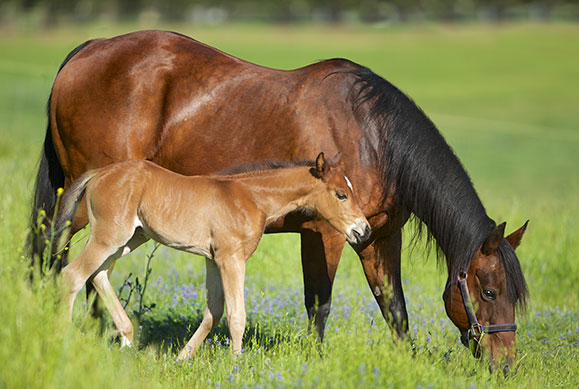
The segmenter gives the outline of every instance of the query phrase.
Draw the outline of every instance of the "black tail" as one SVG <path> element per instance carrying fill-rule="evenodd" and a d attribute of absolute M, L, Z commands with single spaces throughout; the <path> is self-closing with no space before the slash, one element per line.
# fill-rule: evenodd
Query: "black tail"
<path fill-rule="evenodd" d="M 43 262 L 47 245 L 45 241 L 49 240 L 51 219 L 55 210 L 57 199 L 57 192 L 58 188 L 63 188 L 65 179 L 63 170 L 61 166 L 53 143 L 52 132 L 50 121 L 50 108 L 52 95 L 52 91 L 49 97 L 47 106 L 48 116 L 48 123 L 43 147 L 40 158 L 38 172 L 36 177 L 30 222 L 30 229 L 27 240 L 25 251 L 27 254 L 29 263 L 31 267 L 38 266 L 43 269 L 48 267 Z M 70 52 L 60 66 L 58 72 L 69 62 L 71 58 L 88 45 L 92 41 L 87 41 Z M 66 259 L 57 261 L 50 253 L 50 260 L 49 267 L 54 269 L 58 272 L 66 263 Z"/>
<path fill-rule="evenodd" d="M 37 266 L 41 269 L 46 267 L 43 261 L 45 254 L 46 242 L 49 238 L 50 230 L 50 221 L 55 209 L 57 197 L 57 189 L 64 187 L 64 173 L 57 157 L 56 151 L 53 144 L 50 124 L 49 122 L 40 159 L 38 172 L 36 178 L 30 223 L 30 229 L 27 240 L 26 249 L 28 256 L 29 263 L 31 267 Z M 55 267 L 56 271 L 60 271 L 61 265 L 56 263 L 52 257 L 49 267 Z"/>

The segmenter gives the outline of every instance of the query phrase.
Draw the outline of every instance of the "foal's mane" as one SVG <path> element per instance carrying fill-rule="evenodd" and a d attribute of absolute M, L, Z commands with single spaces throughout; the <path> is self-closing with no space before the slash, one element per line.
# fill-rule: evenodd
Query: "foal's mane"
<path fill-rule="evenodd" d="M 246 163 L 230 166 L 217 172 L 216 175 L 223 176 L 246 175 L 257 174 L 271 170 L 276 170 L 297 167 L 312 167 L 316 164 L 312 161 L 306 160 L 266 160 L 266 161 Z"/>
<path fill-rule="evenodd" d="M 468 269 L 479 247 L 496 227 L 495 222 L 488 217 L 467 173 L 455 154 L 430 119 L 411 99 L 390 83 L 367 68 L 356 65 L 356 69 L 344 72 L 353 76 L 354 82 L 350 93 L 354 113 L 366 112 L 362 126 L 367 131 L 377 131 L 380 135 L 374 145 L 378 159 L 377 164 L 382 176 L 384 200 L 392 194 L 397 207 L 402 207 L 412 213 L 417 219 L 417 236 L 426 225 L 428 244 L 434 240 L 438 252 L 444 253 L 450 280 L 455 280 L 461 271 Z M 499 249 L 499 256 L 505 270 L 509 300 L 524 306 L 527 294 L 526 284 L 518 259 L 509 243 L 504 239 Z"/>

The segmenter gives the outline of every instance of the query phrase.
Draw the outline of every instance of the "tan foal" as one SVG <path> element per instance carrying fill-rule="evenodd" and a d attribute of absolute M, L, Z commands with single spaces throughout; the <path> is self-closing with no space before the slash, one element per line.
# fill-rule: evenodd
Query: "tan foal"
<path fill-rule="evenodd" d="M 81 176 L 64 195 L 55 228 L 62 229 L 74 215 L 78 204 L 84 194 L 91 228 L 89 240 L 82 252 L 63 270 L 63 301 L 67 306 L 71 321 L 74 301 L 82 286 L 90 280 L 105 303 L 121 336 L 123 346 L 133 343 L 133 326 L 109 282 L 108 270 L 116 260 L 151 239 L 170 247 L 204 256 L 206 260 L 207 305 L 201 324 L 177 358 L 181 360 L 192 357 L 209 332 L 217 325 L 223 313 L 225 303 L 233 353 L 240 353 L 246 318 L 244 302 L 244 281 L 246 261 L 255 251 L 267 224 L 295 210 L 304 210 L 326 220 L 352 243 L 360 243 L 370 235 L 370 228 L 354 197 L 353 189 L 341 166 L 329 166 L 321 152 L 313 165 L 294 165 L 282 168 L 258 170 L 227 176 L 183 176 L 146 161 L 126 161 L 88 172 Z"/>

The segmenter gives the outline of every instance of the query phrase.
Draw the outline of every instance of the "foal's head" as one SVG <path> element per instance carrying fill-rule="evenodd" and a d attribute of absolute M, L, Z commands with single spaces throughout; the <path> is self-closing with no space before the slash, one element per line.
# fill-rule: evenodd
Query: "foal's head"
<path fill-rule="evenodd" d="M 329 222 L 335 229 L 344 234 L 349 242 L 353 244 L 359 244 L 365 240 L 370 236 L 371 230 L 363 212 L 359 207 L 354 196 L 352 184 L 344 172 L 343 164 L 340 163 L 335 166 L 331 166 L 326 160 L 323 153 L 320 153 L 316 159 L 315 166 L 310 171 L 314 177 L 318 179 L 321 185 L 320 189 L 312 192 L 312 202 L 316 211 L 321 217 Z"/>

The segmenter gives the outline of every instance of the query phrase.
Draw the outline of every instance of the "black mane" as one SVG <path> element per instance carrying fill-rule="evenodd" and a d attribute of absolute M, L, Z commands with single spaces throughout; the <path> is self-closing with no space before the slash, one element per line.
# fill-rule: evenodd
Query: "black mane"
<path fill-rule="evenodd" d="M 456 280 L 459 272 L 468 269 L 479 247 L 496 227 L 495 221 L 488 217 L 467 173 L 454 153 L 435 126 L 422 110 L 407 96 L 390 83 L 366 68 L 361 67 L 350 72 L 355 78 L 351 94 L 355 112 L 364 111 L 367 131 L 377 131 L 379 135 L 375 149 L 384 184 L 384 200 L 392 193 L 396 206 L 403 207 L 417 218 L 419 233 L 424 224 L 427 228 L 429 242 L 433 237 L 438 248 L 445 256 L 450 280 Z M 527 292 L 526 283 L 513 249 L 505 239 L 499 250 L 499 256 L 505 268 L 509 299 L 514 303 L 518 302 L 524 305 Z"/>

